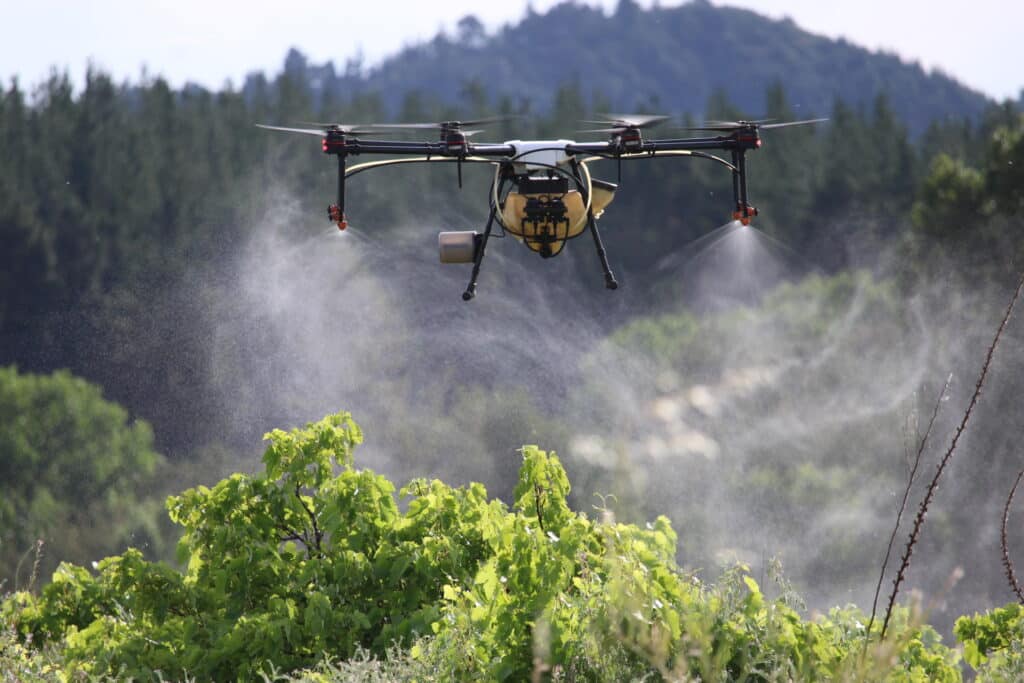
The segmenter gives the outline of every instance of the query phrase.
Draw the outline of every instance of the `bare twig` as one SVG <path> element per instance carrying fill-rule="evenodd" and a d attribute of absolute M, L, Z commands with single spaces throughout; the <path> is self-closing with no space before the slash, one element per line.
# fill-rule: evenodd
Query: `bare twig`
<path fill-rule="evenodd" d="M 284 535 L 278 537 L 279 542 L 284 543 L 291 541 L 297 541 L 307 544 L 307 539 L 293 530 L 286 527 L 284 525 L 278 524 L 276 528 L 284 533 Z"/>
<path fill-rule="evenodd" d="M 920 441 L 909 473 L 907 482 L 897 515 L 895 524 L 890 537 L 878 580 L 874 596 L 871 615 L 866 632 L 866 642 L 870 637 L 871 629 L 876 618 L 877 606 L 881 588 L 891 555 L 895 540 L 901 524 L 902 517 L 906 509 L 912 487 L 916 480 L 921 459 L 942 404 L 949 390 L 953 375 L 950 372 L 943 387 L 938 396 L 926 429 Z"/>
<path fill-rule="evenodd" d="M 306 513 L 311 523 L 314 536 L 312 544 L 307 539 L 305 542 L 307 546 L 307 553 L 314 549 L 317 556 L 323 556 L 322 545 L 323 533 L 318 525 L 316 514 L 306 503 L 302 497 L 300 487 L 296 484 L 294 493 L 297 500 Z"/>
<path fill-rule="evenodd" d="M 34 588 L 43 551 L 44 541 L 40 538 L 21 556 L 16 566 L 14 574 L 14 583 L 15 591 L 21 590 L 19 581 L 22 565 L 29 556 L 34 554 L 33 562 L 28 584 L 27 591 L 31 592 Z"/>
<path fill-rule="evenodd" d="M 537 512 L 538 523 L 542 532 L 545 532 L 543 520 L 543 490 L 538 483 L 534 483 L 535 504 Z"/>
<path fill-rule="evenodd" d="M 950 446 L 937 466 L 937 471 L 928 486 L 915 518 L 913 527 L 906 545 L 889 600 L 880 636 L 884 638 L 899 589 L 905 577 L 913 550 L 918 539 L 930 504 L 938 487 L 939 480 L 955 452 L 961 436 L 964 432 L 979 398 L 995 351 L 1012 313 L 1014 307 L 1024 288 L 1024 275 L 1022 275 L 987 352 L 975 389 L 961 421 L 953 435 Z"/>
<path fill-rule="evenodd" d="M 1014 484 L 1007 499 L 1003 514 L 1001 530 L 1001 542 L 1003 557 L 1003 563 L 1008 580 L 1020 603 L 1024 605 L 1024 593 L 1015 575 L 1014 566 L 1010 557 L 1008 548 L 1007 531 L 1008 521 L 1010 509 L 1014 496 L 1024 474 L 1024 470 L 1021 470 L 1018 474 Z"/>
<path fill-rule="evenodd" d="M 43 553 L 43 549 L 44 543 L 43 539 L 37 539 L 35 547 L 35 555 L 29 582 L 29 591 L 33 590 L 39 573 L 39 569 Z"/>

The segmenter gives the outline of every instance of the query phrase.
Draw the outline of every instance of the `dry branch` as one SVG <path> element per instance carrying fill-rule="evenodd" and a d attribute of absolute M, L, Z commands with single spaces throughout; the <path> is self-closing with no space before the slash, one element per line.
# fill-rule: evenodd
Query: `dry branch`
<path fill-rule="evenodd" d="M 1007 535 L 1007 528 L 1010 509 L 1014 496 L 1024 474 L 1024 470 L 1021 470 L 1018 474 L 1014 484 L 1007 499 L 1003 514 L 1001 530 L 1001 542 L 1003 557 L 1003 563 L 1007 577 L 1012 589 L 1016 594 L 1021 604 L 1024 604 L 1024 594 L 1016 577 L 1013 564 L 1009 554 Z"/>
<path fill-rule="evenodd" d="M 902 517 L 906 509 L 910 493 L 917 478 L 917 474 L 921 459 L 944 399 L 948 392 L 952 379 L 952 374 L 949 374 L 937 398 L 928 424 L 919 444 L 908 478 L 896 519 L 888 544 L 874 595 L 871 615 L 866 632 L 866 638 L 870 638 L 871 629 L 876 618 L 877 604 L 895 540 L 901 524 Z"/>
<path fill-rule="evenodd" d="M 995 351 L 1012 313 L 1014 307 L 1024 288 L 1024 275 L 1022 275 L 987 352 L 975 389 L 961 421 L 953 435 L 950 446 L 939 463 L 935 474 L 928 486 L 915 518 L 913 527 L 907 542 L 897 575 L 893 582 L 893 589 L 889 599 L 880 637 L 884 639 L 896 599 L 901 585 L 905 578 L 914 547 L 919 537 L 930 504 L 937 489 L 940 478 L 955 452 L 960 438 L 964 432 L 980 396 Z"/>

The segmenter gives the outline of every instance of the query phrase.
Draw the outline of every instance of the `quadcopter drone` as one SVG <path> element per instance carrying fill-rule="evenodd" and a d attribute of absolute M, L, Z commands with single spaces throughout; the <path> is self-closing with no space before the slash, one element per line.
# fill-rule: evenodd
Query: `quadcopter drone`
<path fill-rule="evenodd" d="M 475 231 L 441 232 L 438 237 L 441 263 L 473 263 L 470 281 L 462 296 L 467 302 L 475 296 L 481 263 L 495 223 L 545 259 L 559 255 L 568 241 L 590 230 L 608 289 L 617 288 L 596 223 L 613 198 L 619 185 L 592 177 L 588 164 L 601 160 L 616 160 L 621 181 L 621 161 L 671 156 L 702 158 L 719 163 L 731 171 L 734 203 L 732 218 L 747 226 L 759 211 L 748 202 L 745 153 L 761 146 L 760 130 L 815 123 L 826 119 L 771 123 L 767 120 L 749 121 L 712 121 L 690 130 L 714 135 L 694 138 L 645 139 L 641 131 L 670 117 L 653 115 L 605 115 L 603 120 L 584 122 L 607 127 L 581 132 L 609 134 L 607 141 L 581 142 L 570 140 L 512 140 L 501 143 L 473 143 L 468 138 L 482 131 L 464 129 L 501 120 L 485 119 L 431 123 L 348 125 L 344 124 L 308 124 L 317 128 L 294 128 L 255 124 L 264 129 L 320 136 L 324 153 L 338 157 L 338 200 L 328 207 L 328 217 L 342 231 L 348 226 L 345 210 L 345 183 L 348 178 L 368 170 L 397 164 L 439 162 L 456 163 L 460 189 L 463 163 L 492 164 L 495 168 L 489 199 L 489 215 L 482 234 Z M 439 130 L 439 140 L 429 142 L 365 139 L 359 136 L 379 136 L 407 130 Z M 347 157 L 367 154 L 386 155 L 390 158 L 346 166 Z M 710 153 L 718 150 L 730 153 L 730 161 Z"/>

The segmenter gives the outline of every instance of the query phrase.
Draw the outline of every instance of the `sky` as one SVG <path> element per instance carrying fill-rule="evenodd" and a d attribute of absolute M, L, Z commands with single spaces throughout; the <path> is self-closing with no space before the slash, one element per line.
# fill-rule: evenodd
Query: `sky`
<path fill-rule="evenodd" d="M 119 80 L 137 81 L 143 72 L 164 77 L 177 87 L 189 81 L 217 90 L 229 80 L 238 86 L 250 71 L 279 72 L 288 48 L 297 47 L 315 64 L 332 60 L 339 67 L 360 53 L 366 66 L 372 65 L 406 45 L 431 38 L 441 28 L 451 31 L 460 17 L 474 13 L 491 31 L 521 19 L 530 3 L 535 11 L 544 12 L 557 0 L 510 0 L 502 4 L 477 0 L 445 0 L 444 4 L 419 0 L 380 0 L 355 4 L 350 0 L 295 0 L 267 5 L 229 0 L 49 0 L 0 0 L 6 6 L 0 13 L 0 78 L 5 84 L 15 75 L 26 89 L 43 80 L 54 66 L 67 70 L 79 84 L 90 61 Z M 713 0 L 713 4 L 747 8 L 774 18 L 790 17 L 807 31 L 845 39 L 871 49 L 884 49 L 930 69 L 936 68 L 996 99 L 1017 98 L 1024 87 L 1024 41 L 1019 38 L 1024 21 L 1024 3 L 1019 0 L 975 0 L 970 4 L 924 0 L 835 0 Z M 613 10 L 617 0 L 587 0 L 587 4 Z M 662 7 L 680 3 L 661 0 Z M 655 0 L 639 0 L 644 7 Z"/>

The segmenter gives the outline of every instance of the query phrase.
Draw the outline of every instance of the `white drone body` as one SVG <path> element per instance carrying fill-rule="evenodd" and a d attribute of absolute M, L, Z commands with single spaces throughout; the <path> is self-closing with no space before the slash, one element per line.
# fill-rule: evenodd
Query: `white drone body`
<path fill-rule="evenodd" d="M 533 140 L 529 141 L 517 140 L 506 141 L 504 144 L 513 148 L 516 152 L 512 157 L 516 173 L 521 174 L 568 165 L 571 156 L 565 151 L 568 145 L 574 144 L 574 141 L 566 139 L 556 140 Z"/>

